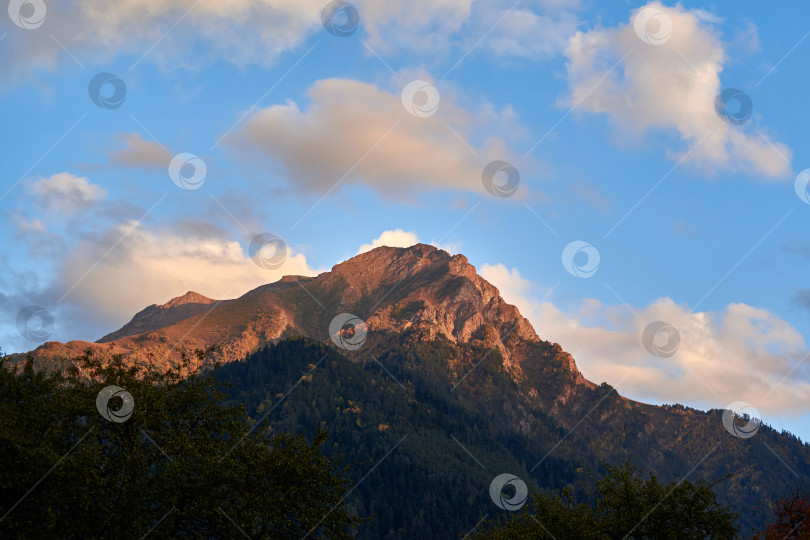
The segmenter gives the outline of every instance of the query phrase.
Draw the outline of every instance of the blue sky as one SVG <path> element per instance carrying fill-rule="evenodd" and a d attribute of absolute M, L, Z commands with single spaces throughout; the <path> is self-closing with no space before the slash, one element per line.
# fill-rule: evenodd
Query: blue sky
<path fill-rule="evenodd" d="M 42 305 L 55 319 L 48 340 L 94 340 L 124 324 L 137 310 L 191 290 L 216 298 L 233 297 L 286 274 L 317 273 L 371 245 L 428 242 L 462 254 L 533 322 L 539 335 L 571 350 L 586 378 L 609 382 L 634 399 L 720 408 L 738 399 L 755 405 L 769 423 L 810 438 L 808 350 L 810 207 L 795 191 L 797 174 L 810 167 L 806 67 L 810 53 L 805 2 L 782 2 L 777 10 L 761 2 L 650 2 L 421 0 L 401 5 L 371 1 L 339 6 L 333 20 L 340 31 L 341 11 L 356 11 L 360 24 L 346 37 L 328 32 L 321 21 L 326 2 L 185 1 L 24 3 L 21 18 L 1 17 L 0 42 L 3 172 L 1 181 L 0 342 L 6 352 L 29 350 L 42 342 L 21 337 L 16 321 L 24 306 Z M 252 263 L 247 245 L 259 233 L 276 234 L 289 246 L 283 266 L 269 270 Z M 644 327 L 662 319 L 678 330 L 679 350 L 667 359 L 650 354 L 641 339 Z M 508 162 L 519 174 L 519 188 L 507 197 L 497 197 L 485 190 L 480 173 L 494 160 Z M 587 242 L 599 253 L 598 270 L 586 279 L 566 271 L 562 250 L 572 241 Z M 716 113 L 714 99 L 725 88 L 740 89 L 754 105 L 749 119 L 737 125 Z M 196 189 L 184 189 L 170 178 L 169 163 L 180 152 L 200 156 L 205 178 Z M 107 110 L 90 98 L 90 81 L 100 73 L 114 74 L 127 89 L 121 105 Z M 588 255 L 580 253 L 568 266 L 583 268 Z M 403 96 L 406 87 L 428 90 Z"/>

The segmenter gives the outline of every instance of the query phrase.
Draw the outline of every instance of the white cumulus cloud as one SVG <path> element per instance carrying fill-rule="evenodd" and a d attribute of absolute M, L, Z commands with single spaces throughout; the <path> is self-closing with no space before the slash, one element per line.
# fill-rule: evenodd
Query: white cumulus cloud
<path fill-rule="evenodd" d="M 757 125 L 759 120 L 754 102 L 754 114 L 746 125 L 731 125 L 715 112 L 715 99 L 725 87 L 720 75 L 727 59 L 724 45 L 714 24 L 715 19 L 703 11 L 686 9 L 679 4 L 670 8 L 655 0 L 636 10 L 627 23 L 614 27 L 598 28 L 577 33 L 570 39 L 567 49 L 567 77 L 570 93 L 563 105 L 582 111 L 606 115 L 618 129 L 618 136 L 627 139 L 639 138 L 647 132 L 657 130 L 676 134 L 682 142 L 670 157 L 676 161 L 683 160 L 704 172 L 731 171 L 748 171 L 769 179 L 785 179 L 791 176 L 790 160 L 791 151 L 785 144 L 772 140 Z M 657 24 L 671 23 L 671 34 L 658 27 L 649 29 L 654 32 L 662 31 L 658 45 L 646 43 L 639 38 L 634 27 L 635 17 L 644 9 L 658 10 Z M 728 109 L 734 113 L 735 103 L 731 102 Z"/>
<path fill-rule="evenodd" d="M 308 91 L 311 104 L 304 110 L 295 102 L 269 106 L 252 114 L 236 134 L 231 135 L 234 147 L 278 168 L 291 183 L 291 188 L 304 192 L 327 193 L 341 185 L 356 183 L 366 185 L 386 196 L 397 197 L 424 189 L 450 188 L 484 193 L 481 176 L 484 166 L 493 159 L 511 160 L 504 139 L 493 136 L 486 137 L 479 146 L 472 141 L 477 130 L 496 130 L 513 121 L 510 109 L 500 115 L 487 108 L 479 114 L 468 112 L 456 104 L 450 94 L 440 96 L 437 113 L 419 118 L 405 110 L 400 94 L 383 90 L 376 85 L 347 79 L 328 79 L 315 82 Z"/>
<path fill-rule="evenodd" d="M 74 175 L 67 172 L 60 172 L 46 178 L 40 178 L 34 181 L 29 185 L 28 190 L 37 203 L 45 207 L 49 210 L 65 214 L 71 214 L 79 210 L 85 209 L 102 201 L 107 198 L 107 190 L 102 187 L 92 183 L 87 178 Z"/>
<path fill-rule="evenodd" d="M 132 221 L 118 225 L 96 238 L 87 238 L 61 262 L 60 275 L 61 287 L 69 300 L 124 321 L 149 304 L 165 302 L 190 290 L 214 298 L 235 298 L 260 285 L 273 282 L 286 275 L 315 275 L 319 273 L 311 267 L 303 254 L 290 249 L 283 264 L 278 269 L 266 269 L 258 266 L 238 241 L 199 237 L 182 237 L 169 230 L 147 229 Z"/>
<path fill-rule="evenodd" d="M 356 254 L 360 254 L 381 246 L 396 247 L 409 247 L 419 242 L 418 237 L 416 233 L 399 229 L 384 231 L 380 236 L 376 238 L 369 244 L 362 244 Z"/>

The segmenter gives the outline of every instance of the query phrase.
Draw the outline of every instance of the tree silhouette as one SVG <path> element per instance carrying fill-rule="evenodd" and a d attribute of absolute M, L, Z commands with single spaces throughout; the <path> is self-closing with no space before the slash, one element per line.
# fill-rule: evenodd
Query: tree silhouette
<path fill-rule="evenodd" d="M 694 483 L 686 481 L 663 484 L 654 476 L 644 479 L 638 469 L 627 464 L 617 467 L 608 466 L 606 474 L 598 481 L 595 500 L 577 503 L 569 491 L 544 494 L 536 493 L 520 513 L 496 520 L 478 534 L 477 538 L 494 540 L 511 538 L 532 539 L 576 538 L 590 540 L 639 539 L 683 540 L 732 539 L 736 535 L 735 515 L 729 508 L 718 503 L 711 483 L 700 480 Z"/>
<path fill-rule="evenodd" d="M 244 534 L 253 538 L 312 537 L 349 538 L 358 521 L 341 505 L 349 484 L 338 461 L 325 458 L 319 449 L 327 434 L 319 432 L 311 444 L 301 435 L 272 433 L 262 424 L 252 430 L 241 407 L 222 406 L 224 395 L 210 374 L 203 350 L 168 371 L 123 365 L 120 357 L 95 357 L 89 350 L 65 375 L 34 370 L 31 359 L 20 369 L 0 364 L 0 536 L 77 538 L 138 537 L 235 538 Z M 100 395 L 110 402 L 96 405 Z M 112 384 L 123 390 L 103 390 Z"/>

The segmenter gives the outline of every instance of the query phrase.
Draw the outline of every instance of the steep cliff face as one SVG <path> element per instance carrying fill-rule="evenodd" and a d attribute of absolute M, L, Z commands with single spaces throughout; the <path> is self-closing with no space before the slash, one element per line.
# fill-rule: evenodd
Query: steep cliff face
<path fill-rule="evenodd" d="M 506 342 L 513 340 L 541 341 L 530 324 L 514 306 L 508 304 L 501 298 L 497 289 L 477 274 L 475 269 L 463 255 L 451 256 L 444 251 L 428 245 L 419 244 L 408 249 L 383 247 L 367 252 L 334 267 L 330 273 L 320 276 L 311 283 L 312 287 L 338 287 L 344 283 L 339 308 L 356 309 L 362 313 L 371 331 L 401 332 L 406 329 L 420 328 L 430 335 L 441 334 L 452 342 L 465 343 L 479 341 L 483 346 L 496 346 L 507 361 L 511 362 L 511 352 Z"/>

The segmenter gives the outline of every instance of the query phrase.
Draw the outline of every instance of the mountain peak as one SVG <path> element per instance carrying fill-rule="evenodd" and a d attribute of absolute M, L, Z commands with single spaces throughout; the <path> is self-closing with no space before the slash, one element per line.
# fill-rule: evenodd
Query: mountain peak
<path fill-rule="evenodd" d="M 193 291 L 189 291 L 183 295 L 174 298 L 162 305 L 153 304 L 134 315 L 133 319 L 120 329 L 105 336 L 98 340 L 98 343 L 108 343 L 126 337 L 145 333 L 174 324 L 204 311 L 208 306 L 218 301 Z"/>
<path fill-rule="evenodd" d="M 216 302 L 212 299 L 193 291 L 189 291 L 183 295 L 173 298 L 168 302 L 157 307 L 164 308 L 171 308 L 190 303 L 207 305 Z"/>
<path fill-rule="evenodd" d="M 358 255 L 333 267 L 331 272 L 319 276 L 317 281 L 327 289 L 339 291 L 340 310 L 350 310 L 365 319 L 369 329 L 394 333 L 419 329 L 429 338 L 439 334 L 454 342 L 475 344 L 499 349 L 506 362 L 512 364 L 512 347 L 506 343 L 513 343 L 515 339 L 536 343 L 541 341 L 528 322 L 515 307 L 506 303 L 500 296 L 498 289 L 477 274 L 475 267 L 462 254 L 451 255 L 446 251 L 431 245 L 416 244 L 409 247 L 379 247 Z"/>
<path fill-rule="evenodd" d="M 431 268 L 442 274 L 460 275 L 472 279 L 477 275 L 475 269 L 463 255 L 450 255 L 447 251 L 428 244 L 418 243 L 408 247 L 395 247 L 381 246 L 355 256 L 334 266 L 331 273 L 344 279 L 368 292 L 386 283 L 398 283 L 423 273 Z"/>
<path fill-rule="evenodd" d="M 307 281 L 314 278 L 310 276 L 294 275 L 286 275 L 274 283 L 297 283 L 303 281 Z"/>
<path fill-rule="evenodd" d="M 434 246 L 422 243 L 418 243 L 408 247 L 398 247 L 380 246 L 359 254 L 334 266 L 333 271 L 346 266 L 367 265 L 376 261 L 387 263 L 399 261 L 428 261 L 432 262 L 452 258 L 447 252 Z"/>

